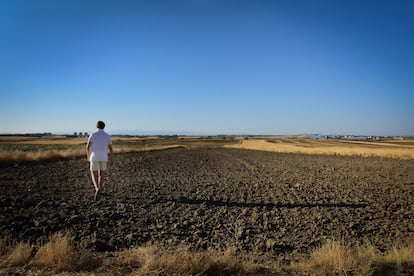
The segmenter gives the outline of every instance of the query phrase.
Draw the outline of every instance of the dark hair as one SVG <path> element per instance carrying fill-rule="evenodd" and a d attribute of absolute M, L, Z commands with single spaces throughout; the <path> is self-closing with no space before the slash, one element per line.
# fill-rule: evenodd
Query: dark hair
<path fill-rule="evenodd" d="M 100 129 L 104 129 L 105 127 L 105 123 L 102 121 L 98 121 L 96 127 Z"/>

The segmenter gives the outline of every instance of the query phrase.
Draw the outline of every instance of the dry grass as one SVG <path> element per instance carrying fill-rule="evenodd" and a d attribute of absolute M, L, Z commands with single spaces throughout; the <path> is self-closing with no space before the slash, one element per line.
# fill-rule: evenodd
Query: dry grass
<path fill-rule="evenodd" d="M 0 150 L 0 164 L 14 163 L 18 163 L 30 161 L 36 161 L 56 159 L 67 158 L 77 157 L 85 155 L 85 149 L 79 149 L 77 150 L 57 150 L 35 151 L 10 151 Z"/>
<path fill-rule="evenodd" d="M 75 251 L 72 245 L 70 235 L 56 234 L 52 236 L 48 242 L 40 247 L 37 252 L 33 260 L 33 264 L 37 266 L 52 267 L 56 268 L 58 270 L 69 270 L 74 263 L 75 257 Z"/>
<path fill-rule="evenodd" d="M 394 273 L 392 272 L 397 272 L 398 274 L 405 273 L 409 275 L 414 275 L 414 241 L 407 246 L 395 246 L 390 250 L 384 254 L 377 257 L 375 264 L 377 268 L 378 273 L 385 274 L 383 275 Z"/>
<path fill-rule="evenodd" d="M 58 150 L 50 150 L 28 151 L 12 150 L 14 151 L 0 150 L 0 164 L 9 164 L 26 162 L 58 159 L 62 159 L 79 157 L 86 156 L 86 152 L 83 147 L 80 149 Z M 134 147 L 119 147 L 114 149 L 114 153 L 140 152 L 149 151 L 156 151 L 177 148 L 184 147 L 179 145 L 167 145 L 163 146 L 147 146 L 142 148 Z"/>
<path fill-rule="evenodd" d="M 306 274 L 319 275 L 412 275 L 414 272 L 414 242 L 406 246 L 396 247 L 385 253 L 382 253 L 373 246 L 369 244 L 353 247 L 348 246 L 342 241 L 331 240 L 326 243 L 312 252 L 309 259 L 291 265 L 290 270 Z"/>
<path fill-rule="evenodd" d="M 26 162 L 79 157 L 87 156 L 85 147 L 87 138 L 76 138 L 54 137 L 49 138 L 33 137 L 24 137 L 4 136 L 0 138 L 0 164 L 10 164 Z M 117 137 L 113 139 L 114 153 L 157 151 L 185 147 L 215 147 L 233 143 L 236 142 L 232 139 L 214 138 L 168 138 L 164 139 L 160 138 L 122 138 Z"/>
<path fill-rule="evenodd" d="M 118 138 L 114 140 L 114 153 L 120 153 L 133 152 L 156 151 L 184 147 L 199 147 L 220 146 L 256 150 L 289 153 L 314 154 L 320 154 L 346 156 L 357 156 L 368 157 L 372 156 L 405 159 L 414 159 L 414 144 L 412 140 L 408 141 L 397 141 L 378 142 L 356 141 L 322 140 L 318 141 L 306 139 L 282 139 L 264 140 L 258 139 L 240 140 L 236 144 L 237 140 L 203 139 L 158 139 Z M 39 138 L 25 138 L 22 140 L 13 139 L 9 140 L 3 137 L 0 142 L 0 160 L 0 164 L 9 164 L 26 162 L 79 157 L 85 156 L 85 148 L 86 138 L 51 138 L 47 139 Z"/>
<path fill-rule="evenodd" d="M 302 275 L 414 275 L 414 241 L 407 246 L 396 246 L 383 254 L 370 244 L 353 247 L 347 246 L 344 241 L 331 240 L 312 251 L 308 259 L 284 267 L 276 260 L 274 266 L 266 266 L 246 261 L 235 254 L 235 250 L 230 248 L 224 252 L 210 251 L 194 252 L 183 246 L 168 248 L 161 246 L 150 246 L 134 248 L 116 252 L 113 257 L 108 258 L 103 254 L 98 257 L 94 256 L 92 252 L 83 248 L 75 248 L 72 244 L 70 235 L 54 234 L 48 242 L 39 247 L 33 258 L 33 247 L 25 243 L 20 243 L 10 249 L 6 239 L 0 239 L 0 269 L 0 274 L 26 273 L 40 275 L 59 273 L 81 274 L 87 272 L 95 274 L 96 272 L 107 275 L 113 274 L 122 275 L 128 274 L 133 275 L 270 275 L 280 275 L 281 271 L 287 274 Z"/>
<path fill-rule="evenodd" d="M 82 138 L 50 137 L 45 138 L 39 137 L 0 136 L 0 164 L 10 164 L 26 162 L 60 159 L 80 157 L 86 156 L 86 151 L 85 147 L 87 139 L 86 137 Z M 204 141 L 199 139 L 168 139 L 148 138 L 144 139 L 140 138 L 114 138 L 114 153 L 140 152 L 149 151 L 157 151 L 183 147 Z M 208 142 L 213 143 L 217 140 L 207 139 Z"/>
<path fill-rule="evenodd" d="M 251 139 L 246 140 L 241 138 L 239 140 L 214 138 L 178 138 L 172 139 L 150 138 L 121 138 L 117 137 L 113 139 L 115 153 L 161 150 L 179 147 L 192 147 L 217 146 L 289 153 L 318 154 L 339 155 L 348 156 L 352 155 L 368 157 L 373 156 L 406 159 L 414 159 L 414 140 L 364 141 L 330 140 L 318 140 L 287 138 Z M 17 163 L 27 161 L 32 161 L 52 159 L 77 157 L 85 155 L 85 150 L 84 146 L 88 138 L 44 137 L 26 137 L 2 136 L 0 139 L 0 149 L 0 163 Z M 21 146 L 26 148 L 20 151 Z M 32 145 L 33 150 L 29 149 Z"/>
<path fill-rule="evenodd" d="M 21 243 L 17 244 L 5 260 L 5 265 L 8 266 L 18 266 L 27 264 L 30 260 L 32 255 L 32 247 L 26 243 L 20 242 Z"/>
<path fill-rule="evenodd" d="M 354 156 L 371 157 L 371 156 L 392 158 L 405 159 L 414 159 L 414 146 L 410 143 L 386 143 L 363 141 L 351 141 L 329 140 L 324 140 L 316 141 L 312 140 L 288 139 L 277 139 L 269 141 L 258 139 L 251 139 L 247 140 L 240 140 L 240 144 L 226 145 L 226 147 L 235 148 L 239 148 L 256 150 L 277 152 L 290 153 L 313 154 L 339 155 L 342 156 Z"/>
<path fill-rule="evenodd" d="M 310 258 L 302 262 L 294 264 L 290 267 L 294 270 L 301 271 L 313 274 L 324 275 L 370 275 L 373 273 L 372 266 L 373 258 L 377 255 L 372 255 L 375 250 L 371 247 L 368 246 L 352 248 L 347 246 L 342 242 L 333 240 L 329 240 L 327 243 L 316 249 L 311 253 Z"/>
<path fill-rule="evenodd" d="M 134 275 L 224 275 L 254 275 L 258 270 L 259 266 L 248 262 L 243 262 L 234 254 L 234 250 L 230 249 L 223 253 L 214 252 L 192 252 L 185 247 L 178 247 L 173 249 L 169 249 L 157 246 L 150 246 L 131 249 L 120 252 L 116 263 L 119 265 L 127 265 L 135 268 Z"/>
<path fill-rule="evenodd" d="M 0 239 L 0 263 L 2 267 L 22 266 L 28 264 L 32 256 L 32 248 L 29 244 L 21 242 L 14 246 L 10 248 L 8 244 L 8 240 L 5 238 Z"/>

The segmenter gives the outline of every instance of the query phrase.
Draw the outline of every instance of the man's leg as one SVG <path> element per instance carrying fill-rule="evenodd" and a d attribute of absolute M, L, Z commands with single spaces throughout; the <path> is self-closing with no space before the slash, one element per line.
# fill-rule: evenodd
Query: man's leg
<path fill-rule="evenodd" d="M 107 162 L 103 161 L 101 161 L 99 162 L 98 179 L 99 189 L 102 189 L 104 186 L 104 177 L 105 171 L 107 168 Z"/>
<path fill-rule="evenodd" d="M 98 168 L 96 168 L 96 162 L 92 161 L 90 161 L 90 169 L 92 181 L 96 191 L 99 189 L 98 182 Z"/>
<path fill-rule="evenodd" d="M 104 186 L 104 170 L 100 169 L 98 172 L 98 177 L 99 189 L 102 189 Z"/>
<path fill-rule="evenodd" d="M 95 171 L 91 170 L 91 175 L 92 181 L 94 185 L 96 191 L 100 190 L 99 189 L 98 182 L 98 171 Z"/>

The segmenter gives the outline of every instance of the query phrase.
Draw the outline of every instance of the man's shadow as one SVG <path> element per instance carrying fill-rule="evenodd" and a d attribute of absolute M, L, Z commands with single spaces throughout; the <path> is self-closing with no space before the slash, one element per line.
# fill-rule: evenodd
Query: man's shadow
<path fill-rule="evenodd" d="M 367 207 L 367 204 L 359 203 L 345 203 L 341 202 L 335 203 L 281 203 L 249 202 L 243 202 L 225 201 L 206 199 L 193 199 L 182 196 L 178 198 L 169 198 L 168 201 L 172 201 L 178 203 L 194 205 L 199 205 L 204 204 L 208 206 L 221 207 L 223 206 L 228 207 L 244 207 L 249 208 L 260 207 L 264 207 L 268 209 L 281 208 L 314 208 L 318 207 L 323 208 L 363 208 Z"/>

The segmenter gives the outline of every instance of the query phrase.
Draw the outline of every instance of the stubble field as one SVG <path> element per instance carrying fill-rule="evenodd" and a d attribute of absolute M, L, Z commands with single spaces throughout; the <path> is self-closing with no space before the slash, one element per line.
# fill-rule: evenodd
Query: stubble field
<path fill-rule="evenodd" d="M 75 246 L 83 246 L 94 252 L 111 252 L 133 247 L 157 244 L 169 247 L 185 244 L 193 251 L 224 251 L 230 247 L 235 249 L 238 255 L 247 256 L 254 262 L 287 264 L 309 257 L 312 251 L 334 238 L 352 246 L 369 243 L 382 252 L 390 250 L 396 245 L 410 244 L 414 237 L 414 160 L 406 160 L 376 157 L 292 154 L 210 146 L 182 147 L 159 151 L 124 153 L 116 155 L 116 165 L 107 172 L 105 192 L 97 201 L 93 200 L 94 192 L 89 173 L 88 164 L 83 157 L 67 159 L 4 165 L 0 167 L 0 229 L 2 236 L 14 241 L 21 241 L 36 244 L 59 232 L 70 233 Z"/>

